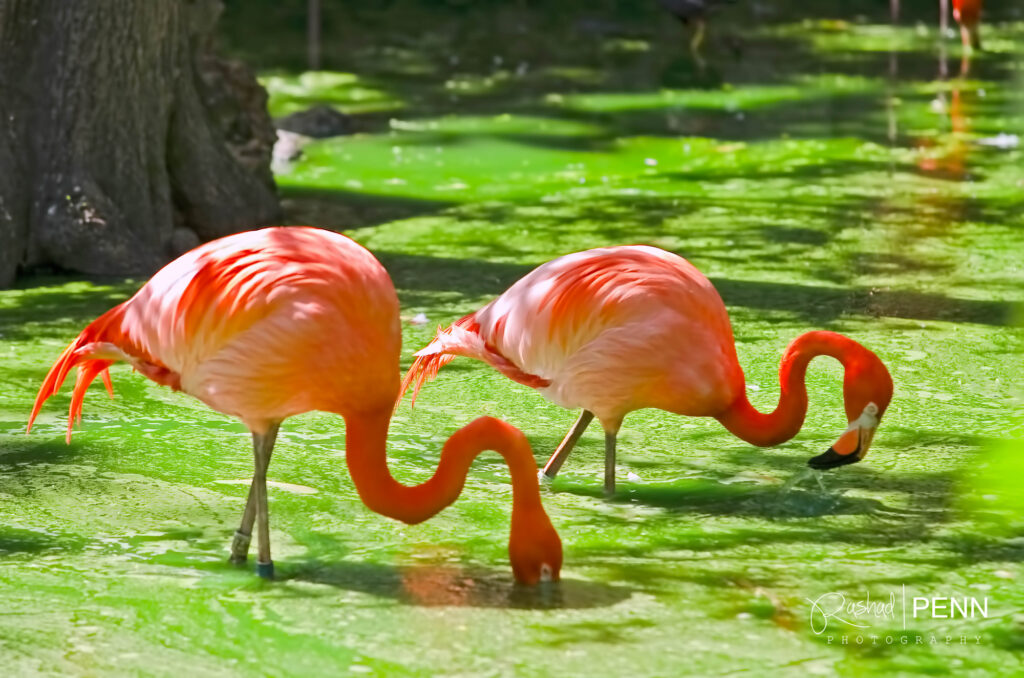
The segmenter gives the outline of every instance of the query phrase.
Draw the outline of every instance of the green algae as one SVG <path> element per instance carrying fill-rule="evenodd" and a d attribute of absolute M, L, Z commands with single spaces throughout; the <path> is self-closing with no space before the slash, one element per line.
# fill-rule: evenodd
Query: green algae
<path fill-rule="evenodd" d="M 807 377 L 813 403 L 803 432 L 791 442 L 769 450 L 752 449 L 711 422 L 646 411 L 630 414 L 620 435 L 620 492 L 611 502 L 601 498 L 602 448 L 598 431 L 587 433 L 544 499 L 566 546 L 565 580 L 555 592 L 521 591 L 513 585 L 505 554 L 511 494 L 505 468 L 494 454 L 476 461 L 459 502 L 426 524 L 408 527 L 374 515 L 361 505 L 344 469 L 344 427 L 339 418 L 314 412 L 286 422 L 270 468 L 271 522 L 280 581 L 267 583 L 226 563 L 228 541 L 242 510 L 251 463 L 248 435 L 238 423 L 115 366 L 113 401 L 95 387 L 70 446 L 63 444 L 67 392 L 50 400 L 30 437 L 23 435 L 28 410 L 46 369 L 81 326 L 133 291 L 140 282 L 30 277 L 0 299 L 0 658 L 8 675 L 563 675 L 987 675 L 1019 674 L 1022 645 L 1021 369 L 1024 341 L 1014 309 L 1024 300 L 1021 150 L 978 143 L 1001 133 L 1024 135 L 1019 52 L 1007 48 L 976 58 L 969 78 L 935 81 L 934 34 L 856 22 L 785 23 L 752 29 L 732 25 L 749 43 L 736 62 L 712 41 L 708 75 L 691 67 L 675 26 L 641 30 L 621 17 L 624 35 L 581 41 L 573 25 L 537 33 L 533 55 L 522 38 L 503 47 L 499 65 L 490 20 L 473 14 L 415 40 L 367 19 L 375 42 L 327 53 L 335 72 L 312 74 L 274 70 L 265 75 L 275 115 L 324 102 L 354 115 L 361 133 L 314 143 L 279 177 L 292 219 L 344 230 L 376 253 L 396 281 L 406 321 L 423 312 L 426 325 L 404 322 L 403 367 L 436 327 L 478 307 L 543 260 L 582 248 L 643 241 L 681 253 L 709 274 L 729 308 L 753 403 L 764 410 L 776 403 L 778 361 L 785 344 L 804 330 L 826 328 L 848 333 L 880 354 L 893 373 L 897 391 L 867 460 L 825 476 L 826 493 L 809 484 L 786 486 L 843 428 L 839 366 L 818 360 Z M 479 415 L 501 416 L 525 431 L 542 461 L 575 417 L 477 363 L 458 359 L 422 392 L 415 409 L 399 407 L 390 438 L 392 472 L 405 483 L 426 480 L 447 435 Z M 879 642 L 846 643 L 812 632 L 809 601 L 832 591 L 880 600 L 904 588 L 917 596 L 987 596 L 992 614 L 986 619 L 865 619 Z M 1019 24 L 989 27 L 989 45 L 1014 44 Z M 467 52 L 453 65 L 448 33 L 463 30 Z M 271 66 L 282 64 L 277 43 L 260 52 Z"/>

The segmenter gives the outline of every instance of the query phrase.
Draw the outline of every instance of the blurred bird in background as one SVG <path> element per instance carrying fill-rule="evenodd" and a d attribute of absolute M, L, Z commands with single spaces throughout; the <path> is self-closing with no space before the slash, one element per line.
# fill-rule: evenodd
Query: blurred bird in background
<path fill-rule="evenodd" d="M 954 19 L 960 24 L 961 40 L 965 49 L 982 50 L 979 27 L 982 8 L 982 0 L 952 0 L 953 12 Z"/>

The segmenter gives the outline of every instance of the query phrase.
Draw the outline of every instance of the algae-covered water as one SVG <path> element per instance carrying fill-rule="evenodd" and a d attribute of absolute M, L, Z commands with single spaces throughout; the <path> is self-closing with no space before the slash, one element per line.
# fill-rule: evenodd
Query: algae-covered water
<path fill-rule="evenodd" d="M 819 16 L 796 21 L 761 5 L 739 5 L 711 25 L 703 69 L 690 56 L 684 31 L 653 8 L 614 13 L 609 4 L 540 12 L 527 3 L 424 10 L 398 2 L 389 12 L 326 13 L 325 72 L 302 73 L 301 13 L 228 7 L 226 43 L 260 69 L 275 116 L 324 102 L 352 115 L 358 134 L 311 143 L 278 177 L 291 220 L 343 230 L 372 250 L 391 271 L 407 320 L 424 313 L 427 324 L 404 323 L 403 368 L 436 328 L 485 303 L 534 266 L 563 253 L 609 244 L 649 243 L 683 254 L 710 277 L 728 304 L 753 403 L 764 410 L 775 406 L 780 352 L 800 332 L 823 328 L 847 333 L 875 351 L 890 367 L 897 390 L 866 461 L 824 475 L 824 488 L 800 473 L 844 429 L 839 364 L 817 360 L 807 379 L 812 405 L 802 434 L 787 444 L 761 451 L 730 436 L 716 423 L 643 410 L 628 417 L 619 438 L 619 494 L 602 499 L 603 448 L 599 429 L 590 430 L 543 498 L 566 547 L 563 582 L 551 591 L 513 587 L 506 549 L 511 494 L 506 469 L 495 454 L 476 461 L 459 502 L 426 524 L 408 527 L 373 514 L 361 505 L 343 466 L 344 426 L 338 417 L 313 413 L 286 421 L 269 471 L 272 532 L 279 580 L 269 583 L 226 563 L 253 462 L 243 426 L 117 366 L 114 401 L 95 388 L 71 445 L 62 442 L 68 394 L 51 399 L 31 436 L 23 432 L 33 396 L 49 365 L 83 324 L 133 292 L 142 281 L 27 278 L 0 299 L 0 675 L 368 675 L 395 676 L 1020 675 L 1024 670 L 1024 517 L 1020 305 L 1024 298 L 1024 17 L 994 3 L 982 52 L 962 75 L 958 41 L 947 38 L 948 78 L 941 77 L 937 30 L 911 15 L 896 29 L 883 24 L 885 6 L 869 17 L 841 16 L 831 2 Z M 524 430 L 542 462 L 576 417 L 476 362 L 458 359 L 422 392 L 415 409 L 401 406 L 392 425 L 390 467 L 405 483 L 427 479 L 448 434 L 479 415 L 498 415 Z M 837 595 L 856 608 L 837 612 Z"/>

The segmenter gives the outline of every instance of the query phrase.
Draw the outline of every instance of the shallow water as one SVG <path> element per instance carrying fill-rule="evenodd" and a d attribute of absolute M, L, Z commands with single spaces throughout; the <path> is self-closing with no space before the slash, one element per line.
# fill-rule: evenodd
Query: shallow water
<path fill-rule="evenodd" d="M 342 37 L 327 46 L 328 73 L 300 74 L 298 29 L 267 41 L 264 23 L 292 26 L 272 12 L 256 20 L 229 8 L 230 45 L 260 65 L 277 115 L 325 100 L 354 115 L 360 134 L 314 143 L 279 178 L 292 220 L 343 229 L 375 252 L 391 271 L 407 318 L 425 313 L 426 325 L 405 324 L 404 365 L 436 328 L 479 306 L 539 262 L 581 248 L 643 241 L 681 253 L 709 275 L 729 307 L 752 402 L 766 410 L 776 403 L 778 360 L 785 345 L 802 331 L 825 328 L 848 333 L 878 353 L 894 373 L 896 395 L 865 462 L 826 473 L 821 488 L 804 466 L 843 430 L 839 365 L 819 360 L 808 375 L 812 405 L 802 434 L 769 451 L 751 448 L 712 423 L 644 410 L 627 418 L 619 444 L 619 494 L 602 499 L 602 436 L 590 430 L 544 497 L 565 544 L 564 582 L 547 590 L 514 587 L 506 554 L 510 491 L 504 467 L 493 454 L 476 462 L 460 501 L 432 521 L 410 528 L 372 514 L 360 504 L 344 470 L 342 421 L 312 413 L 286 422 L 270 470 L 273 541 L 280 580 L 270 584 L 226 564 L 228 543 L 244 504 L 252 457 L 242 425 L 116 367 L 114 401 L 95 389 L 70 447 L 62 442 L 68 395 L 52 398 L 31 437 L 22 435 L 28 410 L 46 368 L 82 325 L 133 291 L 140 282 L 31 278 L 0 298 L 0 654 L 7 674 L 384 675 L 576 675 L 1010 675 L 1020 672 L 1024 644 L 1021 335 L 1024 159 L 1008 135 L 1024 135 L 1024 24 L 1007 13 L 987 30 L 987 48 L 960 78 L 960 48 L 947 39 L 949 79 L 940 79 L 936 31 L 910 18 L 897 30 L 872 20 L 758 18 L 747 5 L 713 24 L 703 73 L 693 62 L 678 27 L 652 11 L 619 15 L 592 10 L 541 16 L 522 9 L 421 13 L 406 3 L 386 17 L 366 11 L 350 24 L 328 15 Z M 479 364 L 459 359 L 396 416 L 391 435 L 393 473 L 407 483 L 426 479 L 447 434 L 483 413 L 503 418 L 524 429 L 542 461 L 576 418 Z M 833 620 L 826 633 L 813 632 L 811 602 L 829 593 L 901 603 L 889 616 L 862 615 L 863 631 Z M 988 598 L 987 619 L 913 618 L 909 606 L 913 596 Z"/>

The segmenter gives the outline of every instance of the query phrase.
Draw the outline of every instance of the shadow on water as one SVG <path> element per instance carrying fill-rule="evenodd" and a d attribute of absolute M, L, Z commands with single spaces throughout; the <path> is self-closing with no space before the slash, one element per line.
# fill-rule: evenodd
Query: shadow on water
<path fill-rule="evenodd" d="M 5 478 L 9 479 L 15 477 L 25 468 L 35 464 L 45 464 L 64 463 L 80 455 L 81 448 L 74 440 L 69 444 L 65 444 L 62 438 L 58 443 L 54 440 L 33 444 L 30 439 L 22 435 L 16 446 L 8 446 L 0 447 L 0 488 Z M 25 416 L 27 422 L 27 409 Z"/>
<path fill-rule="evenodd" d="M 976 564 L 988 562 L 1024 562 L 1024 535 L 1016 538 L 1005 538 L 972 533 L 968 534 L 959 534 L 943 538 L 942 542 L 948 548 L 948 555 L 939 562 L 951 567 L 957 567 L 967 564 Z"/>
<path fill-rule="evenodd" d="M 319 189 L 282 186 L 280 190 L 287 223 L 314 225 L 327 228 L 333 227 L 345 229 L 369 226 L 435 213 L 453 206 L 452 202 L 394 196 L 376 196 L 371 194 L 332 189 Z"/>
<path fill-rule="evenodd" d="M 397 289 L 407 291 L 453 291 L 467 296 L 481 294 L 498 295 L 534 268 L 528 265 L 416 255 L 379 251 L 375 254 L 389 272 Z"/>
<path fill-rule="evenodd" d="M 15 288 L 7 294 L 4 305 L 0 307 L 0 335 L 6 340 L 33 340 L 53 333 L 43 325 L 62 322 L 84 324 L 124 301 L 137 289 L 140 283 L 120 277 L 107 278 L 94 276 L 84 277 L 76 273 L 74 278 L 49 275 L 31 275 L 20 278 Z M 69 341 L 74 335 L 62 330 L 59 335 Z"/>
<path fill-rule="evenodd" d="M 0 557 L 18 554 L 29 554 L 36 555 L 46 552 L 64 552 L 80 550 L 85 542 L 82 538 L 65 535 L 58 536 L 22 529 L 0 527 Z"/>
<path fill-rule="evenodd" d="M 634 618 L 627 621 L 612 622 L 608 621 L 588 621 L 542 626 L 543 636 L 538 642 L 543 645 L 554 648 L 567 649 L 579 646 L 581 643 L 620 646 L 625 642 L 629 642 L 631 636 L 648 629 L 654 628 L 658 624 L 648 619 Z"/>
<path fill-rule="evenodd" d="M 751 476 L 738 476 L 727 468 L 700 468 L 701 477 L 665 485 L 625 484 L 616 499 L 623 502 L 637 502 L 677 512 L 703 513 L 710 515 L 742 515 L 766 518 L 809 517 L 825 515 L 860 515 L 871 514 L 892 518 L 927 518 L 932 524 L 948 521 L 954 500 L 957 477 L 955 473 L 939 471 L 896 472 L 853 466 L 822 472 L 816 480 L 807 468 L 805 459 L 773 454 L 768 451 L 751 448 L 727 456 L 731 469 L 756 469 L 775 482 L 786 479 L 787 483 L 750 486 Z M 865 491 L 903 495 L 906 505 L 895 509 L 878 500 L 846 494 Z M 597 487 L 573 488 L 579 494 L 601 496 Z"/>
<path fill-rule="evenodd" d="M 634 592 L 629 588 L 573 579 L 527 587 L 514 583 L 509 575 L 480 568 L 465 568 L 452 565 L 428 565 L 392 566 L 369 563 L 336 562 L 331 564 L 315 563 L 296 564 L 288 579 L 319 584 L 395 600 L 406 605 L 426 607 L 459 607 L 525 609 L 582 609 L 608 607 L 628 599 Z"/>
<path fill-rule="evenodd" d="M 1024 653 L 1024 628 L 1019 623 L 1014 626 L 1004 626 L 993 629 L 990 634 L 995 644 L 1005 650 L 1010 652 L 1019 653 Z"/>
<path fill-rule="evenodd" d="M 833 322 L 850 313 L 862 313 L 870 316 L 994 325 L 1009 324 L 1013 308 L 1011 302 L 953 298 L 939 294 L 892 290 L 879 290 L 851 287 L 826 287 L 813 285 L 735 280 L 715 276 L 710 279 L 728 306 L 791 312 L 803 318 L 821 323 Z M 413 303 L 415 295 L 409 295 L 408 291 L 451 291 L 466 295 L 498 295 L 531 270 L 533 266 L 468 259 L 456 259 L 389 252 L 376 252 L 388 269 L 397 287 L 407 291 L 405 303 Z"/>
<path fill-rule="evenodd" d="M 1007 325 L 1013 307 L 1009 302 L 960 299 L 940 295 L 907 291 L 894 291 L 851 288 L 840 289 L 796 284 L 738 281 L 712 278 L 712 282 L 722 295 L 727 304 L 763 309 L 786 310 L 811 319 L 834 320 L 847 313 L 859 312 L 874 316 L 893 317 L 914 320 L 930 320 L 997 325 Z"/>
<path fill-rule="evenodd" d="M 879 290 L 854 287 L 829 287 L 791 283 L 757 282 L 712 276 L 711 280 L 727 305 L 790 312 L 806 319 L 824 323 L 835 321 L 849 313 L 862 313 L 870 316 L 994 325 L 1008 325 L 1014 307 L 1010 302 L 955 298 L 940 294 L 898 290 Z M 389 271 L 397 288 L 406 292 L 405 304 L 419 302 L 417 292 L 451 291 L 466 295 L 498 295 L 531 270 L 533 266 L 475 259 L 460 259 L 379 251 L 375 253 Z M 0 310 L 0 323 L 4 328 L 4 337 L 11 339 L 36 338 L 41 334 L 37 324 L 66 320 L 77 323 L 86 322 L 123 300 L 135 289 L 136 283 L 120 282 L 114 290 L 102 288 L 86 292 L 47 291 L 44 295 L 26 295 L 24 301 Z M 771 231 L 770 239 L 813 243 L 826 236 L 810 228 L 798 231 Z M 634 236 L 622 242 L 643 241 Z"/>
<path fill-rule="evenodd" d="M 753 487 L 734 484 L 724 484 L 720 481 L 695 480 L 670 486 L 622 484 L 610 501 L 620 504 L 637 504 L 664 509 L 671 514 L 684 514 L 753 517 L 768 519 L 802 518 L 826 516 L 882 514 L 895 512 L 882 502 L 871 498 L 843 496 L 844 489 L 824 491 L 813 489 L 773 487 Z M 580 496 L 604 498 L 601 487 L 596 484 L 563 484 L 557 489 Z"/>

